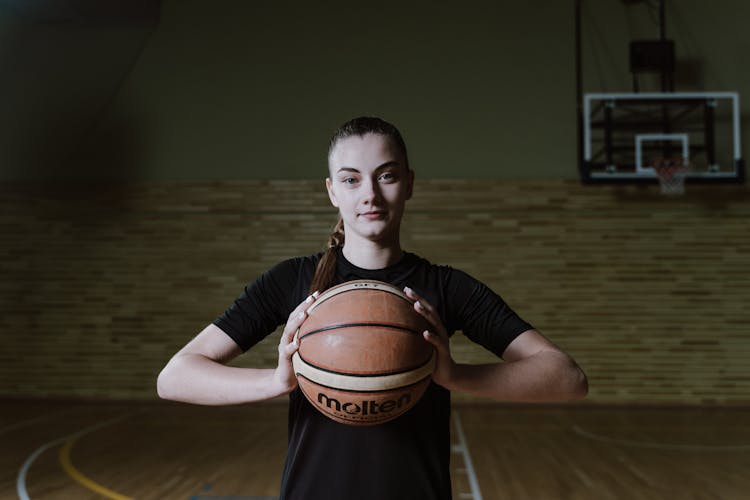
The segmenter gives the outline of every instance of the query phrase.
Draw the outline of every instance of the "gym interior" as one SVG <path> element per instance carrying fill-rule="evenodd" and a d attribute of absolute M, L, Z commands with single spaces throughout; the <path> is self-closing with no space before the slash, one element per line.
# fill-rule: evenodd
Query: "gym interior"
<path fill-rule="evenodd" d="M 434 262 L 457 267 L 486 283 L 529 323 L 575 358 L 589 378 L 587 398 L 571 403 L 512 404 L 453 393 L 451 474 L 455 499 L 742 499 L 750 488 L 750 310 L 750 206 L 742 157 L 747 149 L 750 39 L 745 35 L 750 4 L 741 0 L 702 2 L 626 0 L 514 2 L 302 2 L 182 1 L 4 0 L 0 2 L 0 224 L 0 324 L 3 348 L 0 352 L 0 499 L 277 499 L 287 437 L 286 398 L 251 405 L 208 407 L 161 401 L 156 394 L 156 377 L 173 354 L 227 308 L 249 282 L 282 259 L 322 251 L 337 214 L 325 191 L 327 144 L 333 130 L 354 115 L 377 115 L 396 124 L 404 135 L 417 180 L 402 226 L 402 246 Z M 243 367 L 275 367 L 280 330 L 231 363 Z M 496 358 L 457 332 L 450 343 L 456 361 L 483 364 Z M 675 174 L 648 162 L 675 152 L 695 169 Z M 605 114 L 627 108 L 626 100 L 656 99 L 657 113 Z M 698 106 L 698 118 L 669 106 L 675 97 Z M 718 96 L 735 96 L 730 105 L 716 104 Z"/>

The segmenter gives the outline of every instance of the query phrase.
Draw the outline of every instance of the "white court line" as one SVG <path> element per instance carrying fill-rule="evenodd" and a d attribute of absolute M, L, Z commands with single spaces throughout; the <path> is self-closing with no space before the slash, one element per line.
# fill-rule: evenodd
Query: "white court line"
<path fill-rule="evenodd" d="M 469 452 L 460 418 L 458 412 L 454 410 L 453 413 L 453 418 L 457 433 L 459 444 L 455 449 L 461 452 L 465 465 L 471 491 L 469 498 L 473 498 L 475 500 L 482 500 L 482 497 L 477 479 Z"/>
<path fill-rule="evenodd" d="M 145 411 L 144 409 L 140 409 L 85 428 L 79 431 L 54 440 L 47 443 L 36 449 L 24 462 L 21 467 L 17 479 L 17 493 L 20 500 L 30 500 L 26 486 L 26 481 L 27 475 L 34 461 L 43 453 L 50 448 L 62 444 L 70 439 L 79 437 L 104 427 L 108 426 L 125 419 L 135 414 Z"/>
<path fill-rule="evenodd" d="M 640 441 L 616 438 L 598 435 L 585 430 L 575 424 L 572 429 L 579 435 L 602 442 L 627 446 L 669 450 L 692 451 L 750 451 L 750 445 L 745 444 L 737 445 L 703 445 L 681 444 L 665 443 Z"/>

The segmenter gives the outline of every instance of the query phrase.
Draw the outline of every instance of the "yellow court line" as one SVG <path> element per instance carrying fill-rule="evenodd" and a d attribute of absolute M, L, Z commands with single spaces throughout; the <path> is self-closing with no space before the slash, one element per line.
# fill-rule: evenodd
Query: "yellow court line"
<path fill-rule="evenodd" d="M 70 451 L 78 438 L 72 438 L 66 442 L 60 449 L 58 455 L 61 466 L 70 477 L 86 488 L 102 495 L 107 498 L 115 500 L 135 500 L 130 497 L 120 494 L 101 485 L 88 478 L 75 468 L 70 459 Z"/>

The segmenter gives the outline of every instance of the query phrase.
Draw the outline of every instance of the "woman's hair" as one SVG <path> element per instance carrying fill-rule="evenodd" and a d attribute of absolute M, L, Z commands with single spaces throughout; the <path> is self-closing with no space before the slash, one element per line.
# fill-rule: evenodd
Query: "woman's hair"
<path fill-rule="evenodd" d="M 332 136 L 329 143 L 328 155 L 329 161 L 332 153 L 339 141 L 354 136 L 362 137 L 368 134 L 377 134 L 390 138 L 402 156 L 407 169 L 409 168 L 407 151 L 405 143 L 399 131 L 394 125 L 379 118 L 366 116 L 352 119 L 339 127 Z M 326 250 L 318 264 L 310 287 L 309 292 L 324 291 L 332 285 L 335 278 L 338 248 L 343 247 L 345 239 L 343 220 L 340 216 L 328 240 Z"/>
<path fill-rule="evenodd" d="M 392 124 L 376 117 L 359 117 L 346 122 L 335 131 L 329 142 L 328 156 L 329 158 L 339 141 L 354 136 L 362 137 L 368 134 L 376 134 L 388 137 L 393 141 L 402 155 L 406 166 L 408 169 L 408 157 L 405 143 L 398 129 Z"/>

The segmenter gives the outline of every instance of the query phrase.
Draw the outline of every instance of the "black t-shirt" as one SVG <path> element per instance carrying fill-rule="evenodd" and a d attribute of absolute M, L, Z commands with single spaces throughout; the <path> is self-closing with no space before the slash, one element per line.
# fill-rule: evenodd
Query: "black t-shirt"
<path fill-rule="evenodd" d="M 290 393 L 288 450 L 282 478 L 281 499 L 327 500 L 350 499 L 404 500 L 451 499 L 450 470 L 450 392 L 432 382 L 424 395 L 413 408 L 397 419 L 380 425 L 359 427 L 337 423 L 317 411 L 305 398 L 299 388 Z M 517 336 L 532 327 L 517 316 L 502 299 L 485 285 L 466 274 L 450 267 L 435 265 L 411 253 L 405 253 L 399 262 L 384 269 L 368 270 L 360 268 L 347 261 L 339 248 L 335 284 L 358 279 L 373 279 L 390 283 L 400 288 L 408 286 L 434 306 L 450 334 L 460 330 L 470 339 L 499 356 Z M 213 323 L 234 339 L 243 350 L 247 350 L 287 321 L 289 315 L 307 296 L 316 266 L 322 254 L 283 261 L 246 286 L 241 296 Z"/>

